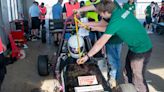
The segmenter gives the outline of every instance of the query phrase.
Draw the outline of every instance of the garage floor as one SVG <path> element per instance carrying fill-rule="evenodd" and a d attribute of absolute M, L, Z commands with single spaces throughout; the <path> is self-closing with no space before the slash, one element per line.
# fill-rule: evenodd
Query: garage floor
<path fill-rule="evenodd" d="M 49 90 L 49 92 L 52 92 L 52 90 L 56 82 L 57 81 L 52 78 L 52 73 L 50 76 L 46 77 L 40 77 L 37 73 L 37 57 L 40 53 L 41 55 L 48 54 L 50 58 L 56 50 L 57 49 L 55 46 L 46 44 L 43 44 L 39 41 L 35 41 L 37 42 L 28 42 L 29 49 L 26 49 L 27 57 L 23 60 L 21 60 L 13 64 L 8 66 L 7 69 L 8 69 L 7 74 L 2 87 L 2 92 L 32 92 L 30 91 L 37 88 L 41 88 L 45 90 Z M 151 60 L 148 66 L 148 71 L 146 75 L 148 83 L 151 85 L 149 85 L 150 89 L 150 92 L 164 92 L 164 50 L 164 35 L 160 35 L 154 34 L 150 35 L 150 36 L 153 42 L 153 44 L 154 46 L 152 55 Z M 125 45 L 122 54 L 122 60 L 124 60 L 125 56 L 126 51 L 127 53 L 127 48 Z"/>

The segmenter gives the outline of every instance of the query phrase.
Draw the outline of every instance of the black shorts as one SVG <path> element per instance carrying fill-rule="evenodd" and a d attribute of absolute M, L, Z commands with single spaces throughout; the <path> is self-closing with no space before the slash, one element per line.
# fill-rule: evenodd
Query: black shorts
<path fill-rule="evenodd" d="M 152 18 L 151 17 L 147 17 L 146 15 L 146 24 L 151 24 L 152 22 Z"/>
<path fill-rule="evenodd" d="M 31 21 L 32 19 L 32 29 L 39 29 L 40 25 L 40 21 L 38 17 L 32 17 Z"/>
<path fill-rule="evenodd" d="M 63 29 L 64 25 L 64 21 L 61 19 L 55 19 L 53 20 L 54 22 L 54 29 Z"/>
<path fill-rule="evenodd" d="M 49 30 L 51 31 L 52 30 L 59 29 L 63 29 L 64 27 L 64 20 L 60 19 L 50 19 L 49 22 Z"/>

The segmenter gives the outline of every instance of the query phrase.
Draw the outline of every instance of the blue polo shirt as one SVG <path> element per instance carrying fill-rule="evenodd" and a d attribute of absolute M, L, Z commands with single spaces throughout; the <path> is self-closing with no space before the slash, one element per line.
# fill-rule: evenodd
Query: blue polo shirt
<path fill-rule="evenodd" d="M 29 8 L 29 15 L 32 17 L 39 17 L 40 13 L 40 10 L 38 6 L 34 4 Z"/>
<path fill-rule="evenodd" d="M 53 5 L 52 9 L 53 19 L 61 19 L 62 13 L 62 7 L 60 3 L 58 2 L 57 4 Z"/>

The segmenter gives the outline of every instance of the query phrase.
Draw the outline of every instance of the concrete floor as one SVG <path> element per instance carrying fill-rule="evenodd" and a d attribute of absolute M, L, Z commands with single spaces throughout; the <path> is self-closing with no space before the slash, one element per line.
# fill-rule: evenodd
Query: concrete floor
<path fill-rule="evenodd" d="M 40 77 L 37 72 L 37 57 L 40 53 L 41 55 L 48 54 L 50 58 L 56 50 L 57 49 L 55 46 L 46 44 L 43 44 L 39 41 L 35 42 L 28 42 L 28 44 L 29 48 L 27 49 L 26 50 L 27 57 L 23 60 L 19 60 L 19 61 L 7 67 L 7 74 L 2 87 L 2 92 L 31 92 L 31 90 L 37 88 L 41 88 L 45 90 L 52 90 L 53 87 L 56 82 L 54 81 L 57 81 L 52 78 L 52 74 L 49 75 L 51 76 L 45 77 Z M 152 56 L 150 62 L 148 66 L 148 71 L 146 74 L 147 79 L 149 84 L 150 90 L 150 92 L 164 92 L 164 50 L 164 35 L 160 35 L 160 36 L 156 34 L 154 34 L 150 35 L 151 38 L 154 46 Z M 122 60 L 124 60 L 127 50 L 127 48 L 125 45 L 122 54 Z"/>

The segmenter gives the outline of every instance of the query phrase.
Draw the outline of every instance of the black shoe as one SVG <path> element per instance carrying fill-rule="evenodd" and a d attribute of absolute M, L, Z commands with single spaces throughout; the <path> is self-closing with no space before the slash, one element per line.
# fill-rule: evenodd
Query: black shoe
<path fill-rule="evenodd" d="M 54 45 L 57 46 L 58 46 L 58 41 L 54 41 Z"/>

